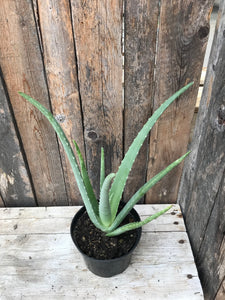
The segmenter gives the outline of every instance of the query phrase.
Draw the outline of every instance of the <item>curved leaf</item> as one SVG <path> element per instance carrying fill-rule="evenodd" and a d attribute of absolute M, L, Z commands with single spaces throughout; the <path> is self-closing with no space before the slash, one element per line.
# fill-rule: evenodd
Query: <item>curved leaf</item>
<path fill-rule="evenodd" d="M 153 215 L 148 217 L 144 220 L 143 221 L 130 223 L 120 227 L 111 232 L 106 234 L 106 236 L 112 237 L 113 236 L 119 235 L 125 232 L 139 228 L 157 218 L 169 210 L 172 206 L 173 205 L 171 205 L 166 208 L 158 212 Z"/>
<path fill-rule="evenodd" d="M 82 178 L 79 169 L 75 156 L 68 140 L 61 127 L 55 119 L 51 112 L 48 110 L 41 104 L 36 100 L 22 92 L 19 92 L 20 95 L 36 107 L 48 120 L 49 121 L 56 132 L 63 146 L 71 165 L 77 184 L 82 198 L 88 214 L 91 220 L 97 228 L 104 231 L 105 229 L 100 222 L 99 218 L 98 217 L 95 213 L 92 203 L 91 203 L 89 198 Z"/>
<path fill-rule="evenodd" d="M 92 204 L 95 214 L 98 215 L 98 202 L 95 196 L 92 185 L 91 184 L 86 168 L 83 157 L 79 148 L 78 144 L 73 140 L 79 160 L 80 164 L 80 169 L 81 173 L 85 186 L 88 196 Z"/>
<path fill-rule="evenodd" d="M 118 208 L 127 179 L 130 171 L 138 153 L 141 147 L 149 132 L 155 123 L 168 106 L 185 91 L 191 86 L 193 85 L 193 81 L 178 91 L 172 96 L 165 101 L 154 113 L 148 120 L 136 137 L 127 152 L 122 162 L 116 175 L 110 191 L 110 200 L 112 215 L 112 219 L 114 219 L 117 213 Z"/>
<path fill-rule="evenodd" d="M 172 163 L 163 170 L 156 175 L 143 185 L 131 198 L 126 204 L 116 217 L 109 229 L 109 231 L 111 231 L 118 227 L 119 225 L 131 210 L 145 194 L 150 188 L 151 188 L 158 182 L 169 172 L 179 164 L 183 161 L 190 152 L 189 150 L 188 152 Z"/>
<path fill-rule="evenodd" d="M 110 173 L 105 179 L 103 183 L 102 188 L 100 194 L 99 209 L 99 213 L 100 219 L 103 225 L 107 227 L 108 226 L 111 224 L 111 210 L 109 200 L 109 190 L 111 183 L 112 179 L 116 176 L 115 175 L 114 173 Z"/>
<path fill-rule="evenodd" d="M 101 191 L 103 183 L 105 179 L 105 160 L 104 153 L 104 149 L 102 146 L 101 151 L 101 159 L 100 174 L 100 191 Z"/>

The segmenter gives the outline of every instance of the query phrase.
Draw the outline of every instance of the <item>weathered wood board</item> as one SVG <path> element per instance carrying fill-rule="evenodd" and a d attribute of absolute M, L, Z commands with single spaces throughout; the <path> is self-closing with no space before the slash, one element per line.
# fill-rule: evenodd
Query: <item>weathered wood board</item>
<path fill-rule="evenodd" d="M 186 162 L 180 188 L 178 200 L 181 205 L 185 218 L 186 224 L 195 256 L 206 299 L 214 299 L 225 277 L 225 247 L 224 243 L 225 221 L 225 154 L 224 150 L 225 140 L 225 66 L 225 2 L 222 1 L 218 15 L 218 19 L 210 58 L 200 106 L 193 139 L 190 148 L 192 151 Z"/>
<path fill-rule="evenodd" d="M 56 136 L 46 119 L 35 109 L 18 95 L 18 91 L 23 91 L 38 100 L 49 109 L 50 106 L 42 58 L 33 11 L 33 7 L 31 1 L 21 1 L 11 0 L 1 2 L 0 17 L 0 22 L 1 26 L 0 35 L 0 62 L 3 74 L 7 87 L 9 96 L 24 148 L 31 173 L 37 199 L 39 205 L 67 205 L 67 198 Z"/>
<path fill-rule="evenodd" d="M 125 1 L 124 18 L 124 25 L 125 29 L 124 34 L 124 152 L 126 152 L 136 136 L 151 115 L 154 92 L 154 73 L 155 65 L 156 45 L 159 10 L 159 0 L 150 1 L 142 0 L 136 0 L 134 1 Z M 125 190 L 124 199 L 126 202 L 144 183 L 146 178 L 148 151 L 148 138 L 147 138 L 138 155 L 128 179 L 128 186 L 130 187 Z"/>
<path fill-rule="evenodd" d="M 0 208 L 0 299 L 75 299 L 147 299 L 172 299 L 203 299 L 202 291 L 189 242 L 185 229 L 181 212 L 178 205 L 174 205 L 171 211 L 144 227 L 140 243 L 133 256 L 131 264 L 125 272 L 109 279 L 95 276 L 87 270 L 79 253 L 73 245 L 69 232 L 69 227 L 73 216 L 80 207 L 20 208 Z M 143 219 L 145 215 L 151 214 L 165 207 L 165 205 L 139 205 L 135 207 Z"/>
<path fill-rule="evenodd" d="M 177 1 L 161 1 L 160 11 L 155 78 L 155 91 L 153 111 L 159 107 L 166 99 L 186 84 L 192 81 L 196 83 L 167 109 L 153 128 L 151 132 L 150 141 L 148 169 L 147 179 L 149 179 L 186 152 L 197 95 L 198 89 L 209 30 L 209 20 L 212 7 L 214 0 L 209 0 L 199 3 L 198 1 L 188 0 L 181 0 Z M 172 203 L 176 200 L 182 169 L 182 164 L 173 170 L 148 192 L 146 198 L 146 203 Z M 201 4 L 201 9 L 198 8 Z"/>
<path fill-rule="evenodd" d="M 97 196 L 99 193 L 99 173 L 101 146 L 105 148 L 106 164 L 106 173 L 112 172 L 116 172 L 123 156 L 123 114 L 122 79 L 122 51 L 121 47 L 122 29 L 122 1 L 118 0 L 86 1 L 76 0 L 78 1 L 71 1 L 72 17 L 78 67 L 80 94 L 82 104 L 84 133 L 87 163 L 91 180 L 93 183 Z"/>
<path fill-rule="evenodd" d="M 36 206 L 35 198 L 33 192 L 25 161 L 21 149 L 13 121 L 10 109 L 8 104 L 6 88 L 3 84 L 2 78 L 0 78 L 0 206 Z"/>
<path fill-rule="evenodd" d="M 0 207 L 4 207 L 5 206 L 1 195 L 0 196 Z"/>
<path fill-rule="evenodd" d="M 223 300 L 225 296 L 225 278 L 221 284 L 220 288 L 216 296 L 215 300 Z"/>
<path fill-rule="evenodd" d="M 62 127 L 69 141 L 75 140 L 78 143 L 84 157 L 85 157 L 83 136 L 82 113 L 80 102 L 77 73 L 75 49 L 69 1 L 66 0 L 62 1 L 51 0 L 47 1 L 37 1 L 37 17 L 39 21 L 43 47 L 43 53 L 49 92 L 54 115 Z M 64 174 L 69 204 L 81 204 L 81 199 L 70 164 L 62 147 L 60 147 L 62 160 L 64 169 Z"/>
<path fill-rule="evenodd" d="M 77 141 L 86 160 L 87 167 L 98 198 L 99 192 L 100 147 L 105 147 L 106 173 L 116 172 L 123 156 L 139 130 L 155 109 L 167 98 L 186 83 L 195 79 L 195 86 L 176 102 L 159 121 L 150 135 L 150 146 L 148 137 L 142 148 L 128 180 L 128 187 L 123 195 L 126 201 L 144 182 L 185 152 L 190 131 L 197 93 L 203 58 L 208 34 L 208 21 L 213 0 L 209 0 L 199 3 L 192 0 L 166 1 L 152 0 L 128 1 L 114 0 L 110 1 L 52 0 L 38 0 L 26 1 L 7 0 L 2 3 L 0 13 L 1 37 L 0 52 L 0 63 L 21 140 L 21 144 L 25 154 L 38 205 L 58 205 L 81 204 L 80 197 L 71 168 L 54 132 L 48 122 L 37 110 L 18 96 L 17 92 L 21 90 L 31 95 L 52 111 L 72 143 L 73 138 Z M 175 202 L 182 167 L 181 165 L 148 193 L 146 202 Z M 123 51 L 124 53 L 124 89 L 122 85 L 123 66 Z"/>

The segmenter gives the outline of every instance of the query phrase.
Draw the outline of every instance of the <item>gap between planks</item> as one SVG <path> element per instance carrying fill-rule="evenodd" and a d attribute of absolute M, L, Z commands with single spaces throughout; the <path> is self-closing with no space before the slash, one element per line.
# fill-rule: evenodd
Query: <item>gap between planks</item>
<path fill-rule="evenodd" d="M 203 67 L 200 80 L 199 88 L 196 102 L 195 109 L 195 113 L 197 113 L 199 108 L 200 103 L 203 90 L 205 78 L 206 77 L 207 67 Z"/>

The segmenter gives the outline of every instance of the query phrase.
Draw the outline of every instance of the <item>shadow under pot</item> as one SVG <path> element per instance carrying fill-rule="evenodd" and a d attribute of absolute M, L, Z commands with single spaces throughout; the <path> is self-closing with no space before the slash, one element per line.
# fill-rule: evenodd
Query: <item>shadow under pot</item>
<path fill-rule="evenodd" d="M 75 215 L 72 221 L 70 231 L 73 242 L 82 255 L 86 265 L 89 270 L 96 275 L 103 277 L 111 277 L 121 273 L 129 266 L 132 254 L 140 239 L 142 231 L 141 228 L 126 232 L 118 236 L 112 237 L 107 237 L 103 232 L 96 228 L 87 215 L 84 205 Z M 131 222 L 137 222 L 141 220 L 135 209 L 132 209 L 125 219 L 120 225 L 121 226 Z"/>

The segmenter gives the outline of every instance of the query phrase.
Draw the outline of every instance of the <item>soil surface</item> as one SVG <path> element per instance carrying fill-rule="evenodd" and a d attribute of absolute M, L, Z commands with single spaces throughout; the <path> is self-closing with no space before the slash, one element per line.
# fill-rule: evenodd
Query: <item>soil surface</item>
<path fill-rule="evenodd" d="M 117 258 L 129 252 L 135 243 L 137 236 L 137 230 L 128 231 L 118 236 L 112 237 L 107 237 L 103 232 L 96 228 L 89 218 L 86 212 L 80 217 L 73 231 L 73 235 L 75 238 L 80 248 L 84 253 L 90 257 L 93 257 L 97 259 L 110 259 Z M 130 214 L 129 214 L 120 225 L 120 226 L 134 221 L 134 217 Z"/>

